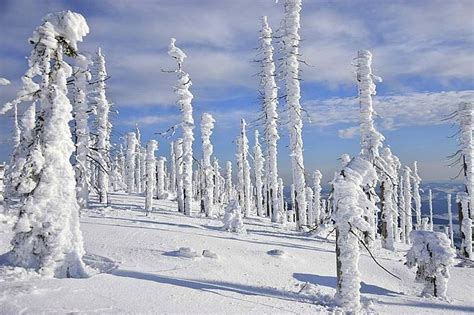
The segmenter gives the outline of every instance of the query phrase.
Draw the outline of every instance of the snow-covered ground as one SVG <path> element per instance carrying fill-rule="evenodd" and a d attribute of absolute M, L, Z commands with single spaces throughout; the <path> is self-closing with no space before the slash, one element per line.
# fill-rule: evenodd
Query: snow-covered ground
<path fill-rule="evenodd" d="M 88 264 L 101 271 L 88 279 L 55 279 L 41 280 L 25 272 L 3 270 L 0 276 L 0 314 L 37 313 L 221 313 L 321 313 L 337 311 L 332 299 L 336 284 L 334 242 L 331 236 L 327 241 L 323 232 L 320 236 L 303 234 L 293 231 L 294 226 L 281 227 L 261 218 L 245 218 L 246 236 L 222 231 L 221 220 L 199 217 L 186 217 L 178 213 L 175 201 L 154 201 L 155 211 L 147 217 L 143 210 L 144 200 L 143 196 L 112 193 L 111 206 L 107 208 L 92 207 L 81 216 L 81 227 L 84 237 Z M 421 284 L 414 283 L 414 270 L 410 270 L 404 265 L 406 248 L 398 248 L 396 254 L 378 248 L 373 253 L 383 266 L 403 280 L 398 280 L 379 268 L 363 249 L 360 264 L 363 282 L 361 288 L 363 308 L 367 312 L 409 314 L 431 313 L 446 314 L 474 313 L 474 297 L 471 290 L 474 280 L 474 268 L 452 267 L 448 289 L 449 302 L 420 297 Z M 7 251 L 11 235 L 8 224 L 2 221 L 0 228 L 0 254 Z"/>

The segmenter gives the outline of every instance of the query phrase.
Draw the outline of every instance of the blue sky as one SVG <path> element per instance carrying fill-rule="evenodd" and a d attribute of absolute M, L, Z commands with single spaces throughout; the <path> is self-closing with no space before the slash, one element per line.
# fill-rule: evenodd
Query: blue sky
<path fill-rule="evenodd" d="M 303 1 L 301 25 L 301 53 L 310 66 L 302 66 L 302 103 L 312 119 L 305 122 L 304 133 L 305 163 L 308 171 L 319 168 L 328 181 L 338 166 L 337 158 L 343 153 L 357 154 L 359 145 L 357 134 L 357 92 L 351 63 L 358 49 L 370 49 L 374 56 L 374 72 L 385 80 L 377 85 L 374 103 L 378 113 L 377 125 L 396 154 L 408 165 L 418 159 L 422 177 L 426 180 L 447 179 L 458 172 L 447 167 L 446 156 L 456 150 L 456 141 L 447 137 L 457 130 L 441 119 L 454 110 L 461 100 L 474 100 L 474 18 L 474 1 Z M 31 48 L 27 40 L 44 15 L 50 12 L 68 9 L 84 14 L 91 31 L 79 48 L 90 55 L 100 46 L 105 54 L 109 73 L 108 96 L 120 113 L 114 117 L 115 136 L 132 130 L 136 123 L 141 127 L 144 141 L 155 137 L 160 143 L 159 155 L 168 155 L 168 140 L 153 133 L 165 130 L 180 119 L 173 92 L 175 77 L 160 70 L 175 66 L 166 52 L 170 37 L 177 37 L 177 45 L 189 55 L 183 67 L 192 75 L 195 117 L 198 126 L 202 112 L 211 112 L 217 120 L 213 137 L 214 151 L 221 162 L 234 159 L 234 139 L 237 135 L 240 117 L 253 121 L 259 112 L 257 67 L 254 62 L 262 15 L 267 15 L 271 25 L 276 31 L 282 17 L 283 5 L 272 0 L 134 1 L 37 1 L 1 0 L 0 5 L 0 76 L 10 79 L 12 85 L 0 88 L 0 104 L 15 96 Z M 11 115 L 0 116 L 0 160 L 7 160 L 10 149 Z M 286 128 L 282 124 L 279 161 L 280 174 L 287 179 L 290 175 Z M 200 133 L 196 128 L 195 156 L 200 156 Z"/>

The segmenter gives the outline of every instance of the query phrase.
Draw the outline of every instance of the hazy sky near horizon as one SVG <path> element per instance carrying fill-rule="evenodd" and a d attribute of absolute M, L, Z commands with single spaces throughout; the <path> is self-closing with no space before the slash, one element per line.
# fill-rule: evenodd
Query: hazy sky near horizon
<path fill-rule="evenodd" d="M 357 90 L 352 63 L 358 49 L 369 49 L 374 55 L 373 71 L 384 79 L 378 84 L 374 105 L 378 114 L 375 122 L 394 152 L 408 165 L 417 159 L 423 180 L 450 179 L 458 170 L 447 167 L 446 156 L 456 151 L 456 140 L 448 137 L 456 132 L 456 127 L 442 119 L 453 111 L 461 100 L 474 101 L 474 1 L 304 1 L 301 16 L 301 52 L 308 65 L 302 65 L 302 103 L 308 114 L 304 128 L 305 163 L 308 172 L 320 168 L 328 182 L 339 165 L 337 158 L 344 153 L 357 154 L 359 149 Z M 168 155 L 169 139 L 156 135 L 179 121 L 179 111 L 173 89 L 177 77 L 161 70 L 174 68 L 173 62 L 166 52 L 170 37 L 177 37 L 177 45 L 189 55 L 183 66 L 193 81 L 195 132 L 195 156 L 201 156 L 199 126 L 201 113 L 206 112 L 213 114 L 217 122 L 213 136 L 214 150 L 223 167 L 225 159 L 235 161 L 235 138 L 238 134 L 239 120 L 243 117 L 252 123 L 259 115 L 258 66 L 255 62 L 262 16 L 266 14 L 273 29 L 277 31 L 283 12 L 283 1 L 264 0 L 142 1 L 109 0 L 95 1 L 48 1 L 0 0 L 0 77 L 7 77 L 13 84 L 0 87 L 0 104 L 12 99 L 19 87 L 21 76 L 27 68 L 26 58 L 31 50 L 28 39 L 46 13 L 68 9 L 83 14 L 90 26 L 90 33 L 78 47 L 83 52 L 92 56 L 99 46 L 105 54 L 109 76 L 107 95 L 119 113 L 113 114 L 114 142 L 138 124 L 144 141 L 155 138 L 161 143 L 157 155 Z M 288 136 L 283 103 L 281 109 L 282 122 L 279 161 L 280 174 L 286 179 L 290 179 Z M 12 115 L 8 114 L 0 117 L 0 161 L 7 160 L 11 149 Z M 253 147 L 253 129 L 262 127 L 256 122 L 250 124 L 249 137 Z M 284 85 L 280 82 L 280 94 L 284 95 Z"/>

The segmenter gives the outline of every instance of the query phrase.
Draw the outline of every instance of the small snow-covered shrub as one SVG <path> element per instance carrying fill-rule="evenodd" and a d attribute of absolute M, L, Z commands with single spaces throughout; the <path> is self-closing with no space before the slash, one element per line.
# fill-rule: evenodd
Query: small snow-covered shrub
<path fill-rule="evenodd" d="M 241 208 L 236 200 L 231 200 L 227 206 L 225 210 L 225 214 L 223 220 L 224 225 L 223 229 L 232 232 L 240 233 L 245 234 L 246 230 L 243 221 L 241 212 Z"/>
<path fill-rule="evenodd" d="M 455 252 L 450 246 L 450 242 L 446 235 L 440 232 L 422 231 L 412 231 L 410 235 L 411 241 L 413 245 L 407 253 L 407 260 L 406 265 L 411 268 L 417 265 L 416 280 L 425 284 L 423 294 L 437 297 L 446 298 L 447 284 L 449 277 L 449 268 L 454 262 Z"/>

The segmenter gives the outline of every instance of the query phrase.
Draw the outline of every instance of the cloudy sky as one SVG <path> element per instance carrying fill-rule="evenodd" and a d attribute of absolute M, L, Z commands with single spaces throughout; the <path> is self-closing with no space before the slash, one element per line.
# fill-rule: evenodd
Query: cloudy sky
<path fill-rule="evenodd" d="M 450 179 L 458 170 L 447 168 L 446 156 L 456 150 L 456 140 L 448 137 L 456 132 L 456 127 L 443 120 L 463 100 L 474 101 L 474 1 L 330 1 L 308 0 L 303 3 L 301 22 L 301 51 L 308 66 L 302 66 L 302 103 L 308 114 L 304 129 L 305 165 L 309 169 L 321 168 L 328 181 L 338 164 L 337 158 L 343 153 L 357 154 L 359 145 L 357 123 L 358 119 L 354 68 L 351 64 L 359 49 L 370 49 L 374 56 L 374 72 L 384 79 L 377 86 L 377 95 L 374 101 L 377 112 L 377 124 L 395 153 L 407 164 L 417 160 L 424 180 Z M 154 133 L 163 131 L 178 121 L 179 113 L 173 93 L 174 75 L 161 70 L 173 69 L 173 63 L 166 53 L 170 37 L 177 37 L 177 44 L 189 55 L 183 66 L 193 80 L 194 107 L 196 123 L 203 112 L 211 112 L 217 121 L 213 139 L 215 152 L 220 160 L 234 160 L 234 139 L 238 133 L 239 118 L 243 117 L 251 122 L 257 118 L 259 111 L 257 65 L 252 61 L 256 59 L 261 16 L 267 15 L 271 26 L 277 30 L 282 17 L 283 5 L 272 0 L 186 0 L 136 1 L 114 0 L 89 1 L 1 0 L 0 5 L 0 77 L 11 79 L 12 85 L 0 88 L 0 104 L 15 96 L 31 48 L 27 40 L 47 12 L 69 9 L 84 14 L 90 27 L 90 33 L 79 47 L 84 53 L 93 54 L 99 46 L 106 55 L 107 67 L 111 77 L 108 81 L 108 96 L 119 113 L 113 115 L 114 141 L 139 124 L 144 140 L 155 138 L 160 142 L 159 154 L 168 155 L 168 140 Z M 8 160 L 12 115 L 0 116 L 0 160 Z M 290 174 L 285 119 L 282 111 L 280 154 L 280 173 L 287 179 Z M 200 133 L 196 130 L 195 156 L 200 156 Z M 256 122 L 249 125 L 254 129 L 262 127 Z"/>

